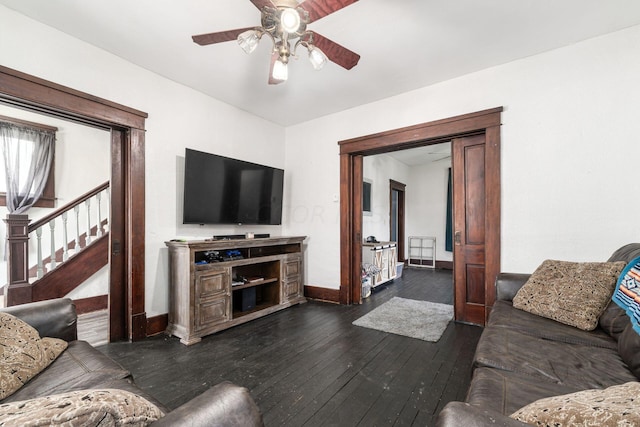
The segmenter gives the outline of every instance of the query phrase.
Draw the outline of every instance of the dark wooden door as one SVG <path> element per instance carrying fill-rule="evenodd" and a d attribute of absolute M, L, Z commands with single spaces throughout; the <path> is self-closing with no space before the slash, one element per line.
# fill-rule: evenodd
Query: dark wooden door
<path fill-rule="evenodd" d="M 485 134 L 454 139 L 452 143 L 453 157 L 454 237 L 455 316 L 457 321 L 479 324 L 484 324 L 486 295 L 485 276 L 486 196 L 485 173 L 486 169 L 485 160 L 486 155 Z"/>

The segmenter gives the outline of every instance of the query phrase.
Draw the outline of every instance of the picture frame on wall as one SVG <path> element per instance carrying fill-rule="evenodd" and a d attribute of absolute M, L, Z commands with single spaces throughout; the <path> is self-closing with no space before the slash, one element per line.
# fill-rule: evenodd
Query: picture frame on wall
<path fill-rule="evenodd" d="M 363 201 L 362 199 L 363 213 L 365 215 L 372 215 L 372 181 L 365 178 L 363 181 Z"/>

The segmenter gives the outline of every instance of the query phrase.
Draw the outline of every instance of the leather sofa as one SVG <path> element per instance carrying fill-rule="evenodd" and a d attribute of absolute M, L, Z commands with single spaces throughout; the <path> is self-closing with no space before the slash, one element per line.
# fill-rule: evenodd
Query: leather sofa
<path fill-rule="evenodd" d="M 135 393 L 153 403 L 167 415 L 153 423 L 154 427 L 182 425 L 196 426 L 263 426 L 262 417 L 248 390 L 228 382 L 220 383 L 183 405 L 169 412 L 162 404 L 139 388 L 134 382 L 131 373 L 114 361 L 84 341 L 77 340 L 77 317 L 74 303 L 69 299 L 57 299 L 4 308 L 1 311 L 11 314 L 34 327 L 42 337 L 50 337 L 63 339 L 69 343 L 67 349 L 50 365 L 13 394 L 2 400 L 0 404 L 27 400 L 39 397 L 79 390 L 94 389 L 120 389 Z"/>
<path fill-rule="evenodd" d="M 473 364 L 473 374 L 465 402 L 449 402 L 438 415 L 436 426 L 440 427 L 467 426 L 523 426 L 528 425 L 508 417 L 515 411 L 539 399 L 590 389 L 603 389 L 611 386 L 639 380 L 640 372 L 640 338 L 631 327 L 629 319 L 625 312 L 614 303 L 610 303 L 599 319 L 599 326 L 594 331 L 586 331 L 517 309 L 512 306 L 512 299 L 531 275 L 501 273 L 496 280 L 496 300 L 477 347 Z M 629 262 L 640 255 L 640 244 L 625 245 L 616 251 L 608 260 Z"/>

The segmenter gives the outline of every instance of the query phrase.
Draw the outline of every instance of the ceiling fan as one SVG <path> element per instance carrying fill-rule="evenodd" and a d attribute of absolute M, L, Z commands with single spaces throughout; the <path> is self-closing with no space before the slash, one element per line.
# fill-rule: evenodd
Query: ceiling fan
<path fill-rule="evenodd" d="M 288 64 L 290 56 L 295 56 L 296 49 L 301 45 L 308 50 L 309 60 L 315 69 L 321 69 L 328 59 L 348 70 L 354 67 L 360 59 L 359 55 L 323 36 L 306 28 L 308 24 L 324 17 L 356 2 L 358 0 L 304 0 L 300 4 L 295 0 L 250 0 L 261 12 L 261 26 L 210 33 L 192 36 L 193 41 L 202 46 L 229 41 L 236 39 L 246 53 L 253 53 L 263 35 L 267 35 L 273 42 L 269 79 L 269 84 L 278 84 L 288 80 Z M 297 39 L 296 43 L 291 48 L 291 42 Z"/>

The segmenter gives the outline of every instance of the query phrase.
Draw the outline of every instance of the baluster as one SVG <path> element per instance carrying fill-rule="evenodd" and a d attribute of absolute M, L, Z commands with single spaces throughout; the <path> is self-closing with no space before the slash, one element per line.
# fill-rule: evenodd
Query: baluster
<path fill-rule="evenodd" d="M 90 204 L 90 199 L 87 199 L 85 202 L 87 213 L 87 227 L 85 245 L 86 246 L 90 244 L 92 240 L 91 235 L 91 225 Z"/>
<path fill-rule="evenodd" d="M 61 214 L 63 226 L 63 261 L 67 261 L 69 257 L 68 250 L 68 235 L 67 230 L 68 226 L 67 211 L 66 211 Z"/>
<path fill-rule="evenodd" d="M 101 193 L 96 194 L 97 204 L 97 236 L 99 237 L 103 235 L 103 232 L 101 220 Z"/>
<path fill-rule="evenodd" d="M 76 234 L 75 245 L 74 254 L 77 254 L 80 250 L 80 230 L 79 211 L 79 207 L 78 205 L 74 207 L 74 210 L 76 218 Z"/>
<path fill-rule="evenodd" d="M 51 270 L 55 269 L 57 264 L 56 259 L 55 235 L 55 219 L 50 221 L 49 222 L 50 231 L 51 239 L 50 237 L 51 242 L 50 269 Z"/>
<path fill-rule="evenodd" d="M 40 227 L 36 229 L 37 245 L 37 278 L 39 279 L 43 277 L 44 273 L 42 254 L 42 245 L 41 241 L 42 233 L 42 228 Z"/>

